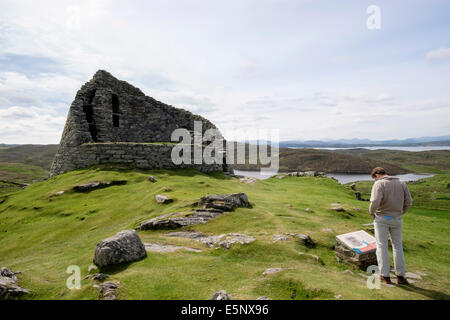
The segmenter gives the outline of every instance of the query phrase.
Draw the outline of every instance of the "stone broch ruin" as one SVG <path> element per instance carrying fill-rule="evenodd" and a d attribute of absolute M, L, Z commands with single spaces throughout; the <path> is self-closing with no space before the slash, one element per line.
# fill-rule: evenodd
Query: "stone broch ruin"
<path fill-rule="evenodd" d="M 75 99 L 71 105 L 59 148 L 51 167 L 50 176 L 98 164 L 109 163 L 125 163 L 133 167 L 145 169 L 166 168 L 194 168 L 204 172 L 219 171 L 232 172 L 232 168 L 224 160 L 224 164 L 187 164 L 175 165 L 171 159 L 171 153 L 174 146 L 171 135 L 174 130 L 180 128 L 187 129 L 193 136 L 194 132 L 194 121 L 202 121 L 202 134 L 209 129 L 217 129 L 209 120 L 185 110 L 165 104 L 145 95 L 141 90 L 124 81 L 118 80 L 106 71 L 99 70 L 90 81 L 83 85 L 76 95 Z M 223 159 L 227 157 L 224 151 Z"/>

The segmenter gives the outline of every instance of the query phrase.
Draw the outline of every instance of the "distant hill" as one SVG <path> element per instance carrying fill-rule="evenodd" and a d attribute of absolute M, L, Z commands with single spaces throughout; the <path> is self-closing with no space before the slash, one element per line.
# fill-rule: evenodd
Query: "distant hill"
<path fill-rule="evenodd" d="M 284 141 L 280 142 L 280 147 L 320 147 L 327 148 L 325 147 L 336 148 L 353 147 L 376 146 L 450 146 L 450 136 L 440 136 L 438 137 L 432 137 L 410 138 L 401 140 L 397 139 L 387 140 L 354 139 L 321 140 L 310 140 L 304 141 L 300 140 Z"/>
<path fill-rule="evenodd" d="M 59 146 L 60 145 L 20 145 L 18 146 L 13 146 L 6 149 L 0 149 L 0 162 L 15 163 L 19 163 L 41 167 L 46 170 L 49 170 L 54 157 Z"/>
<path fill-rule="evenodd" d="M 279 167 L 280 171 L 321 171 L 329 173 L 369 173 L 375 167 L 382 166 L 392 174 L 401 174 L 411 172 L 399 165 L 397 165 L 375 159 L 371 159 L 351 154 L 342 154 L 334 151 L 313 149 L 298 149 L 280 148 L 279 153 Z M 240 170 L 257 170 L 262 166 L 254 164 L 249 164 L 248 158 L 245 164 L 240 164 L 234 165 L 234 168 Z"/>
<path fill-rule="evenodd" d="M 18 145 L 20 146 L 0 147 L 0 180 L 29 183 L 36 180 L 40 180 L 48 176 L 48 172 L 59 145 Z"/>
<path fill-rule="evenodd" d="M 378 150 L 371 150 L 359 148 L 357 149 L 334 150 L 338 153 L 348 155 L 358 156 L 378 161 L 387 162 L 394 165 L 397 165 L 415 172 L 430 173 L 444 173 L 450 171 L 450 150 L 438 150 L 415 152 L 382 149 Z"/>

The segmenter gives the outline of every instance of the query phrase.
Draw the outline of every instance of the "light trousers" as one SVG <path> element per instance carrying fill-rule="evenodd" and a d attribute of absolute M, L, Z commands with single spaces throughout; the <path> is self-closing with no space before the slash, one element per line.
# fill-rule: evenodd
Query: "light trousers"
<path fill-rule="evenodd" d="M 394 266 L 396 275 L 405 276 L 406 271 L 402 241 L 402 217 L 397 218 L 387 219 L 382 216 L 376 216 L 374 222 L 374 226 L 376 242 L 376 252 L 378 267 L 382 276 L 386 277 L 390 277 L 390 260 L 388 248 L 389 240 L 389 234 L 391 235 L 391 239 L 394 261 Z"/>

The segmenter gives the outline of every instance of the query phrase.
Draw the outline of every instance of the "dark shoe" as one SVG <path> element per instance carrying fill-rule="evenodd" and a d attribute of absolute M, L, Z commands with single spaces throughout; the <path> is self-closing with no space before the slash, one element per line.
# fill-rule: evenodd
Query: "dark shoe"
<path fill-rule="evenodd" d="M 403 285 L 408 285 L 410 284 L 405 277 L 401 276 L 397 276 L 397 283 Z"/>
<path fill-rule="evenodd" d="M 388 277 L 380 276 L 380 280 L 382 283 L 391 285 L 392 283 L 390 279 L 390 277 Z"/>

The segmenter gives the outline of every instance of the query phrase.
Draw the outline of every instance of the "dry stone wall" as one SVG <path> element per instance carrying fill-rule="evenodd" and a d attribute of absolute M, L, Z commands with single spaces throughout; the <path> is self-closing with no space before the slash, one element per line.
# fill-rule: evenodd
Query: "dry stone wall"
<path fill-rule="evenodd" d="M 173 163 L 171 156 L 174 145 L 164 144 L 125 143 L 124 143 L 90 143 L 71 148 L 71 152 L 60 156 L 62 157 L 52 169 L 59 174 L 94 165 L 110 163 L 120 163 L 127 164 L 133 167 L 144 169 L 175 168 L 192 168 L 203 172 L 224 171 L 223 165 L 219 164 L 183 164 L 177 165 Z M 193 151 L 190 159 L 194 159 Z"/>

